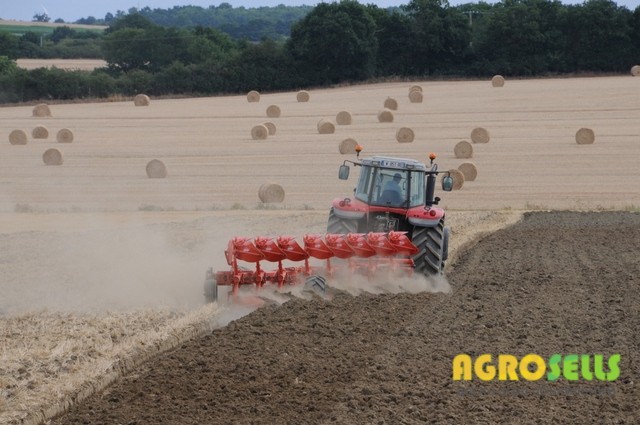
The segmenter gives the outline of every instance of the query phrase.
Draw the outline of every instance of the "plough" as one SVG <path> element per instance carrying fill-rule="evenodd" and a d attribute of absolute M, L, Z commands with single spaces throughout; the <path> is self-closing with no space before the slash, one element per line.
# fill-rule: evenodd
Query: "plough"
<path fill-rule="evenodd" d="M 308 234 L 303 237 L 303 247 L 292 236 L 264 237 L 247 238 L 243 237 L 233 237 L 229 243 L 224 255 L 231 270 L 219 271 L 208 270 L 205 286 L 205 295 L 209 301 L 216 301 L 218 285 L 231 287 L 230 295 L 237 295 L 240 287 L 244 285 L 254 285 L 257 289 L 269 284 L 281 289 L 285 286 L 303 284 L 310 289 L 318 293 L 324 293 L 326 280 L 344 272 L 363 275 L 372 278 L 381 268 L 393 273 L 401 271 L 411 275 L 414 269 L 414 263 L 412 258 L 419 250 L 407 237 L 406 232 L 392 231 L 386 233 L 380 232 L 337 234 Z M 262 262 L 277 263 L 275 270 L 264 270 Z M 255 264 L 253 268 L 242 267 L 242 262 Z M 341 260 L 339 266 L 331 262 L 333 258 Z M 311 259 L 321 260 L 319 265 L 310 263 Z M 303 262 L 303 265 L 293 266 L 286 264 Z"/>

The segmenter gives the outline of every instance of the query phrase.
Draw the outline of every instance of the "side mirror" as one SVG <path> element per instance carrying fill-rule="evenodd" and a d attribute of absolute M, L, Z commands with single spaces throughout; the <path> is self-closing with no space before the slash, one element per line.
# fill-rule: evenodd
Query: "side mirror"
<path fill-rule="evenodd" d="M 350 169 L 349 166 L 345 165 L 341 165 L 339 169 L 339 174 L 338 176 L 340 180 L 347 180 L 349 176 Z"/>
<path fill-rule="evenodd" d="M 445 191 L 452 191 L 453 187 L 453 178 L 449 175 L 445 176 L 444 176 L 442 180 L 442 190 Z"/>

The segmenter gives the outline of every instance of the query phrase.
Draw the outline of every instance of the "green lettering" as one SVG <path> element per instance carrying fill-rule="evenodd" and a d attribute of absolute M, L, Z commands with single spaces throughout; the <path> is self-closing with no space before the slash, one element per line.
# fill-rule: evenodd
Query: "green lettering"
<path fill-rule="evenodd" d="M 608 363 L 609 373 L 604 373 L 603 359 L 603 355 L 599 354 L 594 356 L 594 370 L 596 378 L 601 381 L 615 381 L 619 377 L 620 371 L 618 364 L 620 360 L 620 354 L 614 354 L 608 359 Z"/>
<path fill-rule="evenodd" d="M 564 357 L 563 366 L 563 374 L 564 378 L 570 381 L 575 381 L 579 379 L 578 368 L 579 370 L 579 356 L 576 354 L 569 354 Z"/>
<path fill-rule="evenodd" d="M 550 381 L 556 381 L 560 377 L 561 371 L 559 364 L 563 357 L 559 354 L 553 354 L 549 359 L 549 368 L 550 370 L 547 375 L 547 379 Z"/>
<path fill-rule="evenodd" d="M 581 372 L 582 376 L 585 380 L 589 381 L 593 380 L 593 375 L 590 369 L 590 355 L 583 355 L 585 354 L 581 355 Z"/>

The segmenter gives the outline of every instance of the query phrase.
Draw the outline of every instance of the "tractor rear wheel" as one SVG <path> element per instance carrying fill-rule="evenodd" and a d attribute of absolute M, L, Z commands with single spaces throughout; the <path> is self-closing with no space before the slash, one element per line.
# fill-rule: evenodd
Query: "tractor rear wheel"
<path fill-rule="evenodd" d="M 327 233 L 334 234 L 340 234 L 357 233 L 358 229 L 358 221 L 356 220 L 343 219 L 337 216 L 332 208 L 330 211 L 327 228 Z"/>
<path fill-rule="evenodd" d="M 444 266 L 444 259 L 445 253 L 444 246 L 446 243 L 445 239 L 444 220 L 442 220 L 434 227 L 414 227 L 412 239 L 412 243 L 420 250 L 413 258 L 415 271 L 428 276 L 442 273 Z"/>
<path fill-rule="evenodd" d="M 204 295 L 206 303 L 212 303 L 217 301 L 218 297 L 218 287 L 217 282 L 213 273 L 211 269 L 207 271 L 206 278 L 204 284 Z"/>

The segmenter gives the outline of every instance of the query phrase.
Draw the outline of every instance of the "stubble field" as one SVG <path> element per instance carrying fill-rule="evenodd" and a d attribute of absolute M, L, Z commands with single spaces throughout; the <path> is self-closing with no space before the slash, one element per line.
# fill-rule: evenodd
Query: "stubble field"
<path fill-rule="evenodd" d="M 323 233 L 331 198 L 350 195 L 356 180 L 338 181 L 337 166 L 355 156 L 338 154 L 339 141 L 351 136 L 364 146 L 364 155 L 381 154 L 425 159 L 433 151 L 442 170 L 470 161 L 477 165 L 478 177 L 453 193 L 441 194 L 452 231 L 452 248 L 458 256 L 464 243 L 518 220 L 524 210 L 597 210 L 606 212 L 563 217 L 565 230 L 553 231 L 555 219 L 542 219 L 544 231 L 503 236 L 497 245 L 526 236 L 531 256 L 544 252 L 554 234 L 561 236 L 562 267 L 570 266 L 573 255 L 585 265 L 583 247 L 597 242 L 578 238 L 593 226 L 610 230 L 619 244 L 605 245 L 608 253 L 588 278 L 600 279 L 597 268 L 624 267 L 626 287 L 610 284 L 607 295 L 581 287 L 582 280 L 571 277 L 558 282 L 556 298 L 578 292 L 603 310 L 592 320 L 595 331 L 585 332 L 589 317 L 581 318 L 577 328 L 570 327 L 548 348 L 537 334 L 526 348 L 550 351 L 556 349 L 623 350 L 631 359 L 638 340 L 628 332 L 637 316 L 637 300 L 632 297 L 638 261 L 628 255 L 638 246 L 634 239 L 640 195 L 640 119 L 639 79 L 628 77 L 507 81 L 503 88 L 493 88 L 488 81 L 387 83 L 311 91 L 309 103 L 296 102 L 296 93 L 263 94 L 259 103 L 248 103 L 244 96 L 154 101 L 144 108 L 125 102 L 73 105 L 50 105 L 53 117 L 32 118 L 32 106 L 0 108 L 0 131 L 6 142 L 0 144 L 0 289 L 0 423 L 35 423 L 46 420 L 112 382 L 122 373 L 136 370 L 146 359 L 248 313 L 223 306 L 201 306 L 201 283 L 206 267 L 224 268 L 223 249 L 232 235 Z M 435 354 L 422 344 L 439 330 L 435 381 L 422 383 L 424 392 L 449 385 L 447 363 L 459 350 L 520 351 L 520 341 L 499 333 L 492 339 L 480 338 L 471 316 L 463 298 L 475 271 L 458 274 L 456 261 L 446 276 L 449 292 L 351 297 L 348 281 L 333 305 L 297 300 L 236 320 L 236 328 L 216 331 L 211 351 L 200 355 L 235 355 L 230 345 L 251 353 L 263 342 L 253 330 L 266 312 L 287 316 L 294 327 L 274 350 L 291 346 L 312 370 L 314 342 L 301 337 L 301 332 L 313 336 L 308 316 L 318 317 L 324 308 L 334 309 L 340 323 L 368 313 L 374 323 L 351 324 L 349 330 L 327 326 L 328 353 L 339 349 L 331 344 L 350 332 L 366 340 L 372 327 L 403 330 L 412 312 L 442 326 L 401 337 L 402 341 L 382 337 L 380 344 L 404 344 L 428 357 Z M 390 421 L 402 404 L 378 393 L 401 395 L 397 378 L 411 373 L 416 363 L 429 364 L 414 351 L 408 364 L 392 364 L 392 373 L 359 378 L 365 402 L 348 391 L 345 399 L 322 398 L 327 404 L 343 406 L 333 415 L 343 423 Z M 526 313 L 500 299 L 485 276 L 493 276 L 509 295 L 538 285 L 546 277 L 524 273 L 506 278 L 510 268 L 528 263 L 519 257 L 511 264 L 495 253 L 487 261 L 490 270 L 472 286 L 480 293 L 470 296 L 474 308 L 491 309 L 502 320 L 508 311 L 517 318 Z M 629 387 L 619 388 L 608 418 L 632 418 L 628 400 L 637 395 L 629 366 L 623 378 Z M 488 144 L 473 144 L 473 159 L 456 159 L 452 148 L 476 127 L 484 127 L 492 136 Z M 260 421 L 246 412 L 262 408 L 247 401 L 247 408 L 220 407 L 223 417 L 209 416 L 211 423 Z M 258 189 L 265 182 L 279 183 L 287 193 L 283 204 L 266 205 L 259 202 Z M 353 124 L 336 127 L 335 134 L 318 134 L 316 123 L 322 118 L 333 120 L 342 109 L 351 112 Z M 626 319 L 606 321 L 610 293 L 620 290 Z M 169 170 L 167 179 L 147 179 L 144 166 L 154 157 L 163 161 Z M 298 375 L 307 392 L 329 393 L 336 379 L 325 382 Z M 251 126 L 271 120 L 278 130 L 265 140 L 251 140 Z M 392 123 L 379 123 L 376 116 L 389 96 L 399 101 Z M 44 166 L 41 154 L 54 146 L 64 154 L 63 166 Z M 459 317 L 466 324 L 450 350 L 446 323 Z M 584 126 L 595 130 L 595 144 L 576 145 L 575 132 Z M 151 401 L 142 399 L 147 423 L 177 420 L 162 413 L 154 416 Z M 631 340 L 624 344 L 592 337 L 610 327 Z M 328 376 L 362 368 L 357 346 L 345 345 L 357 356 Z M 30 136 L 25 146 L 10 145 L 7 134 L 21 128 Z M 413 143 L 396 143 L 395 134 L 400 127 L 410 127 L 416 135 Z M 407 94 L 413 83 L 424 87 L 424 103 L 410 103 Z M 286 404 L 271 423 L 291 421 L 297 409 Z M 74 132 L 74 143 L 55 143 L 55 133 L 64 127 Z M 49 139 L 33 139 L 30 132 L 37 124 L 49 128 Z M 215 385 L 223 386 L 246 379 L 245 373 L 228 375 Z M 418 313 L 414 304 L 422 301 L 443 306 Z M 390 389 L 370 388 L 370 379 L 388 380 Z M 267 118 L 267 106 L 279 105 L 281 117 Z M 427 416 L 407 416 L 404 423 L 420 423 L 431 419 Z M 332 416 L 310 415 L 308 423 L 330 421 Z M 189 423 L 189 411 L 199 410 L 185 404 L 181 423 Z M 553 305 L 548 310 L 556 322 L 565 316 Z M 264 334 L 277 341 L 283 330 L 272 328 Z M 461 405 L 441 409 L 440 422 Z M 108 416 L 95 416 L 91 423 L 112 422 Z M 108 402 L 129 406 L 125 395 Z M 262 377 L 265 388 L 278 382 L 269 376 Z M 366 367 L 391 363 L 383 356 Z M 509 335 L 526 325 L 515 320 Z M 552 259 L 541 254 L 546 267 L 555 267 Z M 590 341 L 588 345 L 570 345 L 582 337 Z M 371 400 L 376 407 L 352 408 Z M 170 397 L 180 397 L 175 381 Z M 571 409 L 561 402 L 558 409 L 566 414 Z M 601 229 L 597 244 L 608 238 Z M 544 403 L 530 408 L 536 415 Z M 147 376 L 144 385 L 157 385 Z M 133 411 L 130 421 L 143 416 Z M 597 223 L 613 215 L 613 222 Z M 608 210 L 628 211 L 609 215 Z M 459 268 L 469 267 L 464 258 Z"/>

